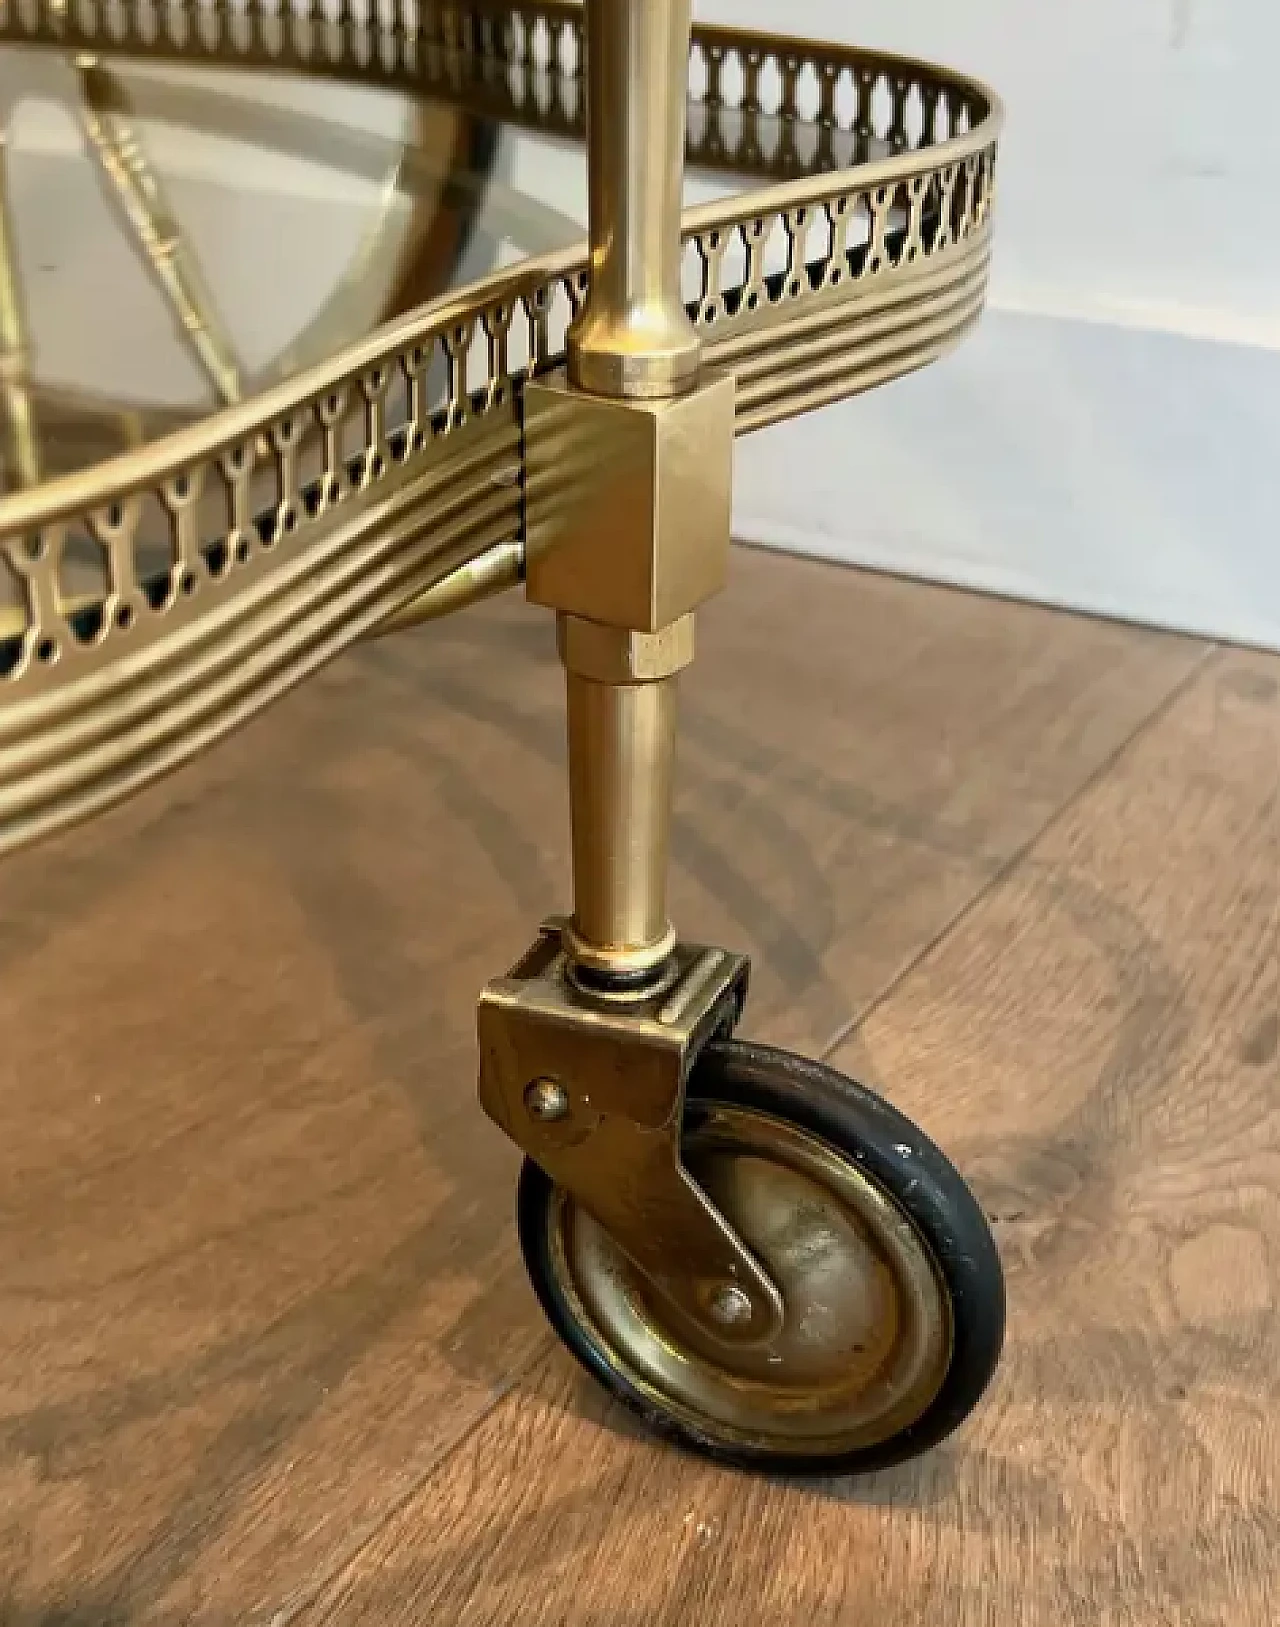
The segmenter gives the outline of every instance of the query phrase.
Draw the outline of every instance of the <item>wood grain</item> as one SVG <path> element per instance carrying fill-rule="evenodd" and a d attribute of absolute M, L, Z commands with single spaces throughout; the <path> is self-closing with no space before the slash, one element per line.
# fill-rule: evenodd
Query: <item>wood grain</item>
<path fill-rule="evenodd" d="M 475 1109 L 472 1013 L 476 987 L 520 951 L 537 916 L 565 900 L 566 854 L 559 684 L 545 621 L 506 603 L 359 653 L 202 763 L 119 813 L 0 869 L 0 1584 L 8 1623 L 74 1624 L 265 1621 L 311 1597 L 432 1475 L 489 1414 L 528 1439 L 513 1459 L 491 1444 L 493 1475 L 538 1478 L 556 1441 L 521 1407 L 495 1412 L 546 1343 L 515 1258 L 509 1219 L 516 1157 Z M 734 589 L 706 620 L 703 657 L 689 686 L 674 894 L 686 930 L 752 948 L 758 963 L 753 1029 L 818 1049 L 888 987 L 1195 668 L 1198 644 L 754 554 L 741 555 Z M 603 1449 L 597 1427 L 585 1423 L 587 1458 Z"/>
<path fill-rule="evenodd" d="M 296 1622 L 296 1627 L 447 1621 L 466 1627 L 517 1621 L 539 1627 L 650 1627 L 687 1622 L 969 1627 L 1016 1622 L 1025 1627 L 1271 1627 L 1280 1591 L 1280 659 L 1234 654 L 1217 658 L 859 1027 L 835 1060 L 878 1082 L 958 1156 L 997 1222 L 1010 1274 L 1012 1331 L 997 1388 L 958 1438 L 918 1464 L 859 1482 L 772 1483 L 716 1470 L 647 1442 L 555 1353 L 496 1409 Z"/>

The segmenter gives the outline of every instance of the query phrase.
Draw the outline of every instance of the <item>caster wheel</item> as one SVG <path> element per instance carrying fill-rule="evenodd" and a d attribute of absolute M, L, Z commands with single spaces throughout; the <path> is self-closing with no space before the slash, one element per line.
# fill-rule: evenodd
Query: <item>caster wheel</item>
<path fill-rule="evenodd" d="M 1002 1343 L 1005 1301 L 1000 1261 L 982 1211 L 957 1172 L 916 1127 L 882 1099 L 830 1068 L 761 1045 L 729 1040 L 707 1047 L 689 1080 L 682 1147 L 685 1165 L 772 1274 L 785 1302 L 785 1325 L 770 1342 L 748 1347 L 730 1345 L 654 1291 L 595 1221 L 529 1159 L 523 1167 L 518 1200 L 519 1237 L 532 1283 L 557 1334 L 587 1370 L 656 1432 L 719 1460 L 777 1471 L 839 1473 L 869 1471 L 908 1459 L 940 1442 L 970 1413 L 993 1375 Z"/>

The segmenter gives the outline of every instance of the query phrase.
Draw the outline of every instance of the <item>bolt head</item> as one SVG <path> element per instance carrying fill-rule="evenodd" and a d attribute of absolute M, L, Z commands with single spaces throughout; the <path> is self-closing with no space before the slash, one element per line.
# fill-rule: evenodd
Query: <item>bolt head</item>
<path fill-rule="evenodd" d="M 732 1283 L 724 1283 L 715 1288 L 708 1297 L 707 1306 L 709 1313 L 715 1321 L 726 1326 L 739 1326 L 751 1320 L 753 1309 L 751 1299 L 741 1287 Z"/>
<path fill-rule="evenodd" d="M 546 1076 L 532 1081 L 525 1090 L 524 1096 L 525 1106 L 531 1117 L 543 1123 L 553 1123 L 568 1116 L 570 1109 L 568 1094 L 558 1080 Z"/>

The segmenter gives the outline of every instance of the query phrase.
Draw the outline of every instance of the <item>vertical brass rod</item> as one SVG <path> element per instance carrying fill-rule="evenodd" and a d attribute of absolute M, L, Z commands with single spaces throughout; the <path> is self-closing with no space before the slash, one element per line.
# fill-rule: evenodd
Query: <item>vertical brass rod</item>
<path fill-rule="evenodd" d="M 700 342 L 681 300 L 680 230 L 692 0 L 585 0 L 590 266 L 589 295 L 566 340 L 569 383 L 590 394 L 645 401 L 680 395 L 697 383 Z M 562 617 L 562 653 L 565 657 L 575 914 L 564 940 L 578 971 L 632 985 L 657 975 L 676 939 L 665 910 L 676 721 L 676 670 L 651 671 L 644 681 L 616 681 L 620 673 L 576 670 Z M 600 636 L 613 638 L 622 670 L 648 634 L 601 628 Z"/>
<path fill-rule="evenodd" d="M 692 0 L 586 0 L 588 193 L 591 282 L 585 308 L 567 336 L 569 381 L 593 394 L 651 399 L 679 393 L 696 380 L 699 340 L 682 303 L 680 281 L 680 222 Z"/>
<path fill-rule="evenodd" d="M 664 962 L 675 942 L 665 909 L 676 713 L 676 676 L 630 685 L 599 682 L 569 670 L 566 675 L 575 914 L 565 940 L 576 963 L 604 976 L 642 977 Z"/>

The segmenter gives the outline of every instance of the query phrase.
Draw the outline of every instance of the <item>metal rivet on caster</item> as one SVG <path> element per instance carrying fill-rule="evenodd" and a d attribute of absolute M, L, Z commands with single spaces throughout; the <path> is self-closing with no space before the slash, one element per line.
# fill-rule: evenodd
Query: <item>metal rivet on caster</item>
<path fill-rule="evenodd" d="M 542 1077 L 531 1082 L 524 1093 L 524 1102 L 530 1116 L 543 1123 L 556 1122 L 568 1116 L 570 1109 L 569 1097 L 563 1086 L 554 1078 Z"/>
<path fill-rule="evenodd" d="M 716 1288 L 708 1297 L 708 1311 L 715 1321 L 726 1326 L 740 1326 L 750 1321 L 753 1314 L 752 1302 L 747 1293 L 735 1284 L 725 1283 Z"/>

